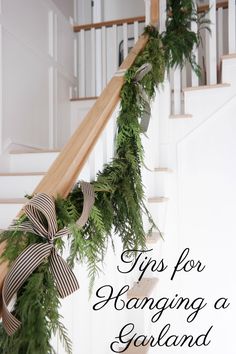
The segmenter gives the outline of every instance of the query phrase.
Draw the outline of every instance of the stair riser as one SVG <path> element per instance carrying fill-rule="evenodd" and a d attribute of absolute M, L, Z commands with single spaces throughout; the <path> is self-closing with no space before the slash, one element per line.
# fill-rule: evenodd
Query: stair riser
<path fill-rule="evenodd" d="M 54 161 L 58 155 L 57 151 L 52 153 L 40 153 L 34 154 L 30 153 L 24 154 L 14 154 L 10 155 L 9 162 L 9 172 L 46 172 Z"/>
<path fill-rule="evenodd" d="M 34 190 L 43 177 L 42 175 L 38 176 L 0 176 L 0 199 L 3 198 L 22 198 L 27 194 L 31 194 Z"/>

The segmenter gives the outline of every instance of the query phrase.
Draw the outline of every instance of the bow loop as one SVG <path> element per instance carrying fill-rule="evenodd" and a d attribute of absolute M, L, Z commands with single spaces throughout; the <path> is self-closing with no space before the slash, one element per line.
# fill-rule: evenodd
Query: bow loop
<path fill-rule="evenodd" d="M 50 243 L 54 240 L 53 239 L 57 232 L 57 222 L 55 204 L 54 198 L 44 193 L 39 193 L 33 198 L 25 205 L 24 210 L 28 218 L 32 225 L 32 229 L 34 230 L 34 233 L 46 238 L 47 238 Z"/>

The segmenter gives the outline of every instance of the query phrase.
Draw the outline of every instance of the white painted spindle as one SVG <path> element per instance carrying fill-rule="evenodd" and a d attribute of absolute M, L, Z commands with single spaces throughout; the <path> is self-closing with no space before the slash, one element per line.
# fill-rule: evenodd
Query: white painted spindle
<path fill-rule="evenodd" d="M 180 68 L 176 68 L 174 71 L 173 77 L 174 83 L 174 92 L 173 96 L 174 101 L 173 104 L 174 108 L 174 112 L 173 113 L 177 115 L 180 114 L 181 114 L 181 72 Z"/>
<path fill-rule="evenodd" d="M 134 42 L 136 43 L 138 41 L 139 35 L 139 25 L 138 21 L 135 21 L 134 24 Z"/>
<path fill-rule="evenodd" d="M 123 58 L 125 59 L 127 57 L 128 53 L 128 27 L 127 23 L 124 23 L 123 26 L 123 51 L 124 55 Z"/>
<path fill-rule="evenodd" d="M 85 85 L 85 44 L 85 31 L 83 30 L 82 29 L 79 33 L 79 96 L 81 97 L 85 97 L 86 88 Z"/>
<path fill-rule="evenodd" d="M 118 46 L 117 29 L 117 25 L 113 25 L 112 29 L 114 52 L 114 57 L 113 68 L 113 72 L 116 72 L 118 68 L 119 63 L 118 60 Z"/>
<path fill-rule="evenodd" d="M 102 50 L 102 36 L 101 29 L 97 29 L 96 32 L 96 96 L 99 96 L 102 90 Z"/>
<path fill-rule="evenodd" d="M 91 30 L 91 72 L 91 95 L 92 97 L 96 96 L 96 37 L 95 30 L 93 27 Z"/>
<path fill-rule="evenodd" d="M 103 90 L 106 86 L 107 82 L 107 45 L 106 32 L 106 28 L 104 25 L 102 28 L 102 79 L 103 85 L 102 83 L 102 88 Z"/>
<path fill-rule="evenodd" d="M 208 16 L 211 22 L 211 33 L 207 33 L 206 49 L 207 57 L 207 84 L 216 84 L 217 82 L 217 65 L 216 44 L 216 0 L 209 0 L 209 7 L 210 7 Z"/>
<path fill-rule="evenodd" d="M 228 31 L 229 49 L 229 54 L 235 53 L 236 51 L 236 33 L 235 35 L 236 27 L 236 17 L 235 13 L 236 9 L 235 0 L 228 0 Z"/>
<path fill-rule="evenodd" d="M 192 69 L 192 73 L 191 77 L 192 81 L 192 86 L 198 86 L 199 84 L 199 78 L 193 70 Z M 198 48 L 197 49 L 195 45 L 195 47 L 193 53 L 195 57 L 196 62 L 198 65 L 199 61 Z M 197 23 L 194 21 L 192 21 L 191 26 L 192 31 L 194 31 L 196 33 L 198 29 Z M 196 3 L 195 1 L 195 5 L 196 7 Z"/>
<path fill-rule="evenodd" d="M 77 35 L 74 39 L 74 77 L 78 78 L 77 77 L 78 73 L 78 69 L 77 65 L 78 61 L 78 44 L 77 37 L 78 39 Z"/>
<path fill-rule="evenodd" d="M 223 23 L 223 9 L 221 8 L 219 8 L 217 14 L 217 37 L 218 41 L 217 45 L 217 49 L 218 65 L 220 65 L 222 54 L 223 56 L 223 30 L 224 32 Z"/>
<path fill-rule="evenodd" d="M 159 21 L 160 25 L 160 32 L 161 32 L 165 31 L 166 25 L 165 26 L 166 20 L 166 0 L 163 0 L 159 2 L 160 10 L 160 23 Z"/>
<path fill-rule="evenodd" d="M 181 71 L 181 89 L 186 88 L 187 86 L 187 69 L 186 64 Z"/>
<path fill-rule="evenodd" d="M 151 20 L 151 0 L 144 0 L 145 2 L 145 24 L 146 26 L 150 24 Z"/>

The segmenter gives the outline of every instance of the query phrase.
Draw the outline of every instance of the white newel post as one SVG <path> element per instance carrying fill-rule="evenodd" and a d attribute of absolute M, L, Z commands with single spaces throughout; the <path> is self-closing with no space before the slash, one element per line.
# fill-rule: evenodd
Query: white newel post
<path fill-rule="evenodd" d="M 206 49 L 207 57 L 207 84 L 211 85 L 217 83 L 217 63 L 216 42 L 216 0 L 209 0 L 209 6 L 210 10 L 208 15 L 211 22 L 211 33 L 207 33 Z"/>
<path fill-rule="evenodd" d="M 228 30 L 229 50 L 229 54 L 235 53 L 236 51 L 236 17 L 235 13 L 236 9 L 235 0 L 228 0 Z"/>

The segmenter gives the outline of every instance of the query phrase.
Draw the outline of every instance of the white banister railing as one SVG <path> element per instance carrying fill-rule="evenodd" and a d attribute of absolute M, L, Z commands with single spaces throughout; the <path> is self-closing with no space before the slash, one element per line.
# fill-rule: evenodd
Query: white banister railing
<path fill-rule="evenodd" d="M 114 74 L 125 57 L 127 57 L 129 51 L 134 45 L 143 31 L 145 24 L 145 18 L 144 17 L 138 17 L 93 24 L 89 25 L 75 26 L 75 32 L 77 32 L 78 50 L 78 68 L 79 98 L 99 96 L 101 92 L 106 86 L 109 81 Z"/>
<path fill-rule="evenodd" d="M 198 12 L 201 13 L 205 12 L 211 23 L 209 26 L 210 28 L 210 32 L 205 29 L 201 31 L 202 43 L 199 47 L 194 49 L 194 53 L 196 58 L 196 62 L 200 65 L 201 71 L 201 77 L 199 78 L 187 65 L 180 71 L 179 69 L 173 70 L 170 74 L 171 100 L 172 114 L 174 115 L 185 114 L 190 112 L 184 112 L 183 97 L 183 89 L 186 87 L 197 87 L 203 85 L 213 85 L 221 83 L 221 61 L 223 55 L 232 54 L 236 54 L 236 9 L 235 0 L 224 1 L 208 0 L 204 5 L 198 6 Z M 160 6 L 160 19 L 165 16 L 165 10 L 162 3 Z M 196 23 L 192 23 L 192 30 L 196 32 L 198 29 Z M 196 7 L 198 2 L 196 0 Z"/>
<path fill-rule="evenodd" d="M 122 60 L 126 57 L 130 49 L 134 44 L 143 30 L 146 23 L 150 23 L 150 15 L 152 8 L 156 6 L 159 17 L 159 28 L 161 32 L 165 30 L 166 20 L 166 0 L 145 0 L 146 17 L 141 17 L 80 26 L 75 26 L 75 31 L 78 32 L 78 57 L 79 97 L 93 97 L 99 95 L 117 69 Z M 231 54 L 236 53 L 236 9 L 235 0 L 224 1 L 208 0 L 204 5 L 198 6 L 198 13 L 206 13 L 206 16 L 211 22 L 210 28 L 211 32 L 205 29 L 201 30 L 202 43 L 198 48 L 194 48 L 194 53 L 196 60 L 200 67 L 201 71 L 201 77 L 197 76 L 188 65 L 181 70 L 179 69 L 173 70 L 170 76 L 171 86 L 171 100 L 172 114 L 182 114 L 190 112 L 184 112 L 183 95 L 183 89 L 186 87 L 197 87 L 200 85 L 214 85 L 221 82 L 221 61 L 222 55 Z M 197 32 L 198 28 L 196 22 L 192 22 L 192 30 Z M 195 2 L 197 8 L 197 0 Z"/>

